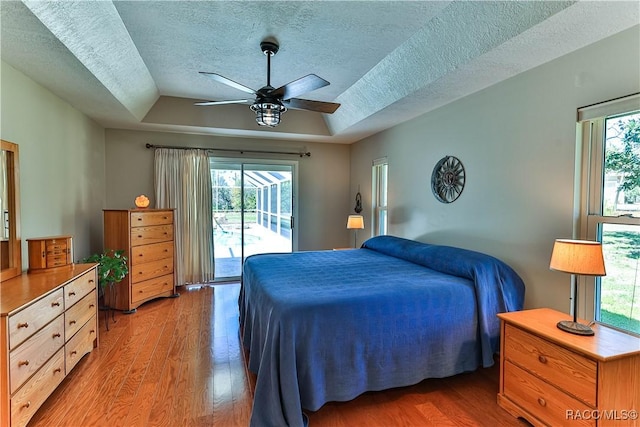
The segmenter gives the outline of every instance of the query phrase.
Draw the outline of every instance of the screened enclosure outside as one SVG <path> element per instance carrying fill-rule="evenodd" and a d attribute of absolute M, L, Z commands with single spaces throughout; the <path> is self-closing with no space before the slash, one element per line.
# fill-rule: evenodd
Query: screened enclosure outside
<path fill-rule="evenodd" d="M 291 252 L 292 248 L 293 202 L 292 187 L 293 174 L 291 165 L 268 165 L 219 162 L 211 160 L 211 172 L 213 199 L 212 216 L 214 231 L 215 267 L 216 280 L 241 277 L 243 259 L 252 254 L 278 252 Z"/>

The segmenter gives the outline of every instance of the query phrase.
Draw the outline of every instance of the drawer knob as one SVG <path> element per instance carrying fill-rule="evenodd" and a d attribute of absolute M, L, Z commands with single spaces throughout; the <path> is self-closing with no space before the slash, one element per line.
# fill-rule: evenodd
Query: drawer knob
<path fill-rule="evenodd" d="M 27 360 L 23 361 L 19 361 L 18 363 L 18 367 L 24 366 L 28 366 L 29 365 L 29 361 Z"/>
<path fill-rule="evenodd" d="M 71 351 L 70 354 L 71 356 L 75 356 L 77 353 L 77 351 L 73 350 L 75 351 Z"/>
<path fill-rule="evenodd" d="M 61 368 L 57 368 L 53 371 L 54 375 L 55 373 L 59 373 L 61 372 Z"/>
<path fill-rule="evenodd" d="M 22 405 L 22 408 L 29 408 L 31 405 L 30 401 L 28 401 Z"/>
<path fill-rule="evenodd" d="M 94 334 L 95 332 L 94 328 L 93 330 L 92 328 L 90 331 L 90 334 Z"/>
<path fill-rule="evenodd" d="M 138 238 L 142 238 L 142 235 L 138 235 Z"/>
<path fill-rule="evenodd" d="M 23 322 L 25 323 L 20 323 L 17 325 L 18 329 L 23 328 L 28 328 L 29 326 L 28 322 Z"/>
<path fill-rule="evenodd" d="M 56 307 L 60 306 L 60 302 L 56 301 L 54 302 L 52 302 L 51 305 L 52 307 Z"/>
<path fill-rule="evenodd" d="M 537 400 L 540 406 L 545 407 L 546 407 L 546 400 L 542 398 L 538 398 Z"/>
<path fill-rule="evenodd" d="M 94 280 L 93 279 L 89 279 L 89 283 L 94 283 Z"/>
<path fill-rule="evenodd" d="M 539 362 L 545 364 L 547 363 L 547 358 L 545 356 L 541 355 L 538 358 Z"/>
<path fill-rule="evenodd" d="M 77 294 L 73 291 L 69 292 L 68 296 L 71 297 L 71 296 L 75 296 Z"/>
<path fill-rule="evenodd" d="M 53 339 L 61 337 L 61 334 L 59 333 L 54 333 L 52 336 Z"/>
<path fill-rule="evenodd" d="M 94 308 L 95 307 L 95 303 L 94 305 L 93 303 L 89 305 L 89 308 Z"/>
<path fill-rule="evenodd" d="M 69 325 L 73 325 L 77 323 L 76 322 L 75 320 L 71 320 L 70 322 L 69 320 Z"/>

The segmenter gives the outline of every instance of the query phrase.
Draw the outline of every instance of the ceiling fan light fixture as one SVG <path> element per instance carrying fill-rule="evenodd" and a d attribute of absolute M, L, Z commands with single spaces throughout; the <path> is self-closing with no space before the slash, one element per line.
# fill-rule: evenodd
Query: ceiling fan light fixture
<path fill-rule="evenodd" d="M 286 112 L 286 107 L 279 103 L 265 102 L 252 104 L 250 108 L 256 113 L 256 122 L 261 126 L 276 127 L 280 122 L 282 113 Z"/>

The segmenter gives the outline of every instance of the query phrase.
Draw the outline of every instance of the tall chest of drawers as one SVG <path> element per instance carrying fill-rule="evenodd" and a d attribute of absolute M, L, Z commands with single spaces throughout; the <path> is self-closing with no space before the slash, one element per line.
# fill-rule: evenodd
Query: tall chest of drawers
<path fill-rule="evenodd" d="M 568 315 L 549 309 L 537 309 L 498 314 L 501 322 L 500 390 L 498 396 L 498 404 L 516 417 L 522 417 L 536 426 L 616 426 L 635 427 L 640 426 L 640 339 L 599 324 L 594 326 L 595 336 L 579 336 L 562 331 L 556 327 L 558 321 L 571 319 Z"/>
<path fill-rule="evenodd" d="M 118 284 L 115 294 L 109 303 L 111 307 L 130 313 L 135 311 L 138 306 L 154 298 L 176 296 L 175 287 L 175 236 L 174 213 L 173 209 L 133 209 L 131 210 L 104 210 L 104 242 L 105 248 L 113 250 L 123 250 L 128 259 L 129 274 Z"/>
<path fill-rule="evenodd" d="M 24 274 L 0 284 L 0 383 L 0 426 L 25 426 L 36 411 L 86 353 L 98 346 L 97 299 L 96 285 L 97 279 L 96 264 L 74 264 L 63 270 L 48 271 L 35 274 Z"/>

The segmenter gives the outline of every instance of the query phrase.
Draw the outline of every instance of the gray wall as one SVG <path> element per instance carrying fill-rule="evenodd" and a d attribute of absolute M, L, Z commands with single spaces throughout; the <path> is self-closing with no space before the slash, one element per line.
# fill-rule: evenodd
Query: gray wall
<path fill-rule="evenodd" d="M 155 132 L 106 129 L 106 197 L 107 207 L 112 209 L 131 208 L 135 197 L 140 194 L 146 194 L 154 206 L 153 169 L 154 150 L 145 148 L 145 144 L 210 148 L 269 150 L 298 152 L 302 149 L 311 152 L 311 157 L 286 156 L 287 160 L 298 161 L 298 217 L 295 222 L 298 229 L 298 250 L 330 249 L 334 247 L 348 246 L 349 236 L 346 226 L 346 219 L 351 210 L 349 198 L 349 146 L 339 144 L 301 143 L 278 141 L 263 141 L 252 139 Z M 256 158 L 246 153 L 241 159 Z"/>
<path fill-rule="evenodd" d="M 371 161 L 385 155 L 389 161 L 389 233 L 422 241 L 463 247 L 488 253 L 504 260 L 517 270 L 527 284 L 526 303 L 528 307 L 546 306 L 569 312 L 570 275 L 549 271 L 548 265 L 554 238 L 571 237 L 574 224 L 574 183 L 576 151 L 576 108 L 640 91 L 640 25 L 632 29 L 534 69 L 393 128 L 365 139 L 351 146 L 351 190 L 354 194 L 359 184 L 363 190 L 366 213 L 371 210 Z M 430 176 L 435 163 L 445 155 L 457 156 L 465 166 L 467 177 L 465 189 L 458 200 L 448 205 L 436 201 L 430 187 Z"/>
<path fill-rule="evenodd" d="M 105 198 L 104 155 L 104 129 L 93 121 L 50 92 L 4 62 L 0 62 L 1 86 L 1 138 L 19 144 L 20 164 L 20 196 L 23 269 L 27 269 L 28 264 L 26 239 L 64 234 L 73 235 L 74 255 L 75 261 L 102 247 L 102 218 L 101 211 Z"/>

